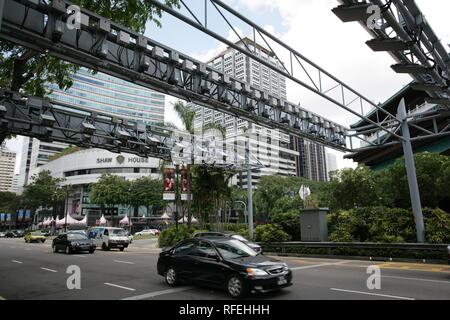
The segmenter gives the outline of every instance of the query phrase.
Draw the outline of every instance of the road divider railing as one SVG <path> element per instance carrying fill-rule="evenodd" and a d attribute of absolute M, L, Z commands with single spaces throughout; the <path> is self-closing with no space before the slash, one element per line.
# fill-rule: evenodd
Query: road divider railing
<path fill-rule="evenodd" d="M 269 255 L 290 256 L 344 257 L 352 257 L 365 258 L 373 260 L 408 259 L 426 261 L 447 261 L 447 250 L 448 244 L 422 244 L 400 243 L 345 243 L 323 242 L 285 242 L 283 243 L 259 243 L 263 248 L 264 253 Z"/>

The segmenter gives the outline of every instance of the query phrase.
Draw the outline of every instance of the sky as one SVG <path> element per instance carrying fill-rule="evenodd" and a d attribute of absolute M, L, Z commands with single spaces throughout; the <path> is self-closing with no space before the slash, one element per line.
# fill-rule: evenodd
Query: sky
<path fill-rule="evenodd" d="M 372 37 L 357 23 L 342 23 L 330 10 L 340 4 L 335 0 L 226 0 L 225 2 L 241 13 L 357 91 L 376 103 L 385 101 L 412 80 L 409 76 L 395 74 L 390 67 L 395 61 L 386 53 L 375 53 L 364 44 Z M 199 60 L 206 61 L 226 48 L 225 45 L 166 14 L 161 19 L 162 29 L 149 22 L 147 26 L 146 36 Z M 337 122 L 348 125 L 354 122 L 357 118 L 301 87 L 288 81 L 287 88 L 289 101 L 301 104 L 302 107 Z M 443 44 L 450 44 L 450 23 L 448 19 L 450 8 L 450 0 L 415 0 Z M 208 5 L 208 27 L 229 40 L 234 41 L 238 38 L 213 7 Z M 204 2 L 196 0 L 184 0 L 198 19 L 204 22 Z M 180 121 L 173 110 L 172 103 L 176 100 L 168 97 L 166 104 L 166 121 L 181 125 Z M 230 18 L 230 23 L 237 31 L 240 36 L 251 35 L 251 28 Z M 342 154 L 329 150 L 336 155 L 339 168 L 357 166 L 352 161 L 344 160 Z M 21 138 L 8 142 L 8 148 L 19 152 L 21 146 Z M 278 49 L 273 43 L 268 43 L 278 52 L 283 60 L 287 53 Z M 333 85 L 324 81 L 324 87 Z"/>

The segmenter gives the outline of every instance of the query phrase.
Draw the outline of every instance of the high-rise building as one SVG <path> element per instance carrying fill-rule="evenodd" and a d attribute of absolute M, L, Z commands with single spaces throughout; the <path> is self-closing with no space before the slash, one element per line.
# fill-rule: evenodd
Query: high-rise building
<path fill-rule="evenodd" d="M 255 186 L 260 177 L 266 175 L 300 176 L 317 181 L 326 181 L 327 177 L 325 153 L 325 148 L 316 144 L 297 137 L 292 137 L 277 130 L 267 128 L 257 125 L 252 125 L 247 121 L 202 107 L 196 106 L 195 128 L 200 128 L 210 123 L 221 124 L 226 130 L 226 143 L 235 143 L 238 139 L 243 137 L 245 131 L 251 127 L 250 152 L 264 167 L 254 172 L 253 177 Z M 222 72 L 241 81 L 246 82 L 278 99 L 287 100 L 286 78 L 278 73 L 232 48 L 229 48 L 209 61 L 209 65 Z M 254 46 L 254 42 L 247 37 L 236 43 L 239 47 L 247 47 L 261 58 L 271 63 L 276 67 L 281 69 L 282 65 L 271 51 L 260 45 Z M 244 188 L 247 184 L 245 171 L 240 178 Z"/>
<path fill-rule="evenodd" d="M 102 73 L 94 73 L 82 67 L 77 73 L 72 76 L 73 82 L 72 87 L 67 90 L 62 90 L 55 84 L 48 84 L 48 89 L 52 90 L 50 97 L 53 101 L 58 102 L 65 103 L 92 111 L 96 111 L 129 119 L 135 121 L 140 121 L 149 124 L 164 123 L 165 101 L 165 95 Z M 49 143 L 30 138 L 24 138 L 20 168 L 18 179 L 18 190 L 20 194 L 23 190 L 23 186 L 29 183 L 31 178 L 30 172 L 48 162 L 49 158 L 65 149 L 68 145 L 60 143 Z"/>
<path fill-rule="evenodd" d="M 0 150 L 0 192 L 10 192 L 13 185 L 13 180 L 15 172 L 16 153 L 2 148 Z"/>
<path fill-rule="evenodd" d="M 326 153 L 327 167 L 328 171 L 328 175 L 329 181 L 331 178 L 331 174 L 336 171 L 338 170 L 337 160 L 337 156 L 335 154 L 328 152 Z"/>

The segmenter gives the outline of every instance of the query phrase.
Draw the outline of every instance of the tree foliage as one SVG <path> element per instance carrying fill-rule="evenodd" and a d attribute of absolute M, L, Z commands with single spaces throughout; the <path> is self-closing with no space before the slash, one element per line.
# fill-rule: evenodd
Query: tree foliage
<path fill-rule="evenodd" d="M 150 177 L 143 177 L 135 181 L 131 182 L 130 186 L 129 197 L 129 204 L 136 208 L 143 206 L 149 208 L 151 207 L 154 215 L 158 210 L 165 209 L 166 203 L 163 199 L 163 182 L 159 179 L 153 179 Z"/>
<path fill-rule="evenodd" d="M 0 192 L 0 212 L 7 212 L 11 213 L 14 212 L 21 207 L 22 199 L 22 198 L 14 193 L 8 192 Z"/>
<path fill-rule="evenodd" d="M 65 200 L 66 196 L 66 192 L 64 190 L 61 185 L 65 179 L 57 178 L 53 178 L 50 171 L 42 171 L 36 175 L 31 178 L 31 183 L 25 187 L 23 195 L 24 203 L 27 207 L 34 209 L 41 207 L 45 208 L 49 208 L 54 206 L 58 203 Z"/>
<path fill-rule="evenodd" d="M 100 205 L 108 207 L 113 207 L 117 205 L 124 205 L 129 204 L 130 200 L 129 193 L 130 186 L 130 182 L 118 176 L 114 175 L 107 173 L 109 174 L 104 174 L 98 179 L 97 183 L 93 184 L 91 188 L 90 198 L 91 202 Z"/>

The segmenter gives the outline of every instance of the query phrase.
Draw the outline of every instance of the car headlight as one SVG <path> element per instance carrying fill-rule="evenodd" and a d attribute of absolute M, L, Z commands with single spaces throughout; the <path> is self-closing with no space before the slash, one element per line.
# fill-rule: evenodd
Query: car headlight
<path fill-rule="evenodd" d="M 267 276 L 269 274 L 265 271 L 260 269 L 252 268 L 247 268 L 247 275 L 251 277 L 263 276 Z"/>

